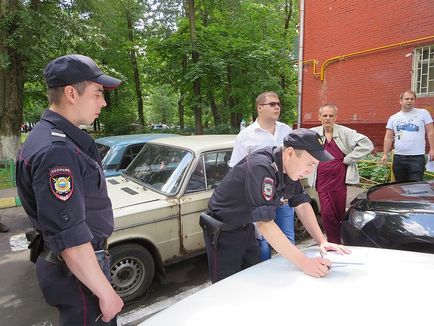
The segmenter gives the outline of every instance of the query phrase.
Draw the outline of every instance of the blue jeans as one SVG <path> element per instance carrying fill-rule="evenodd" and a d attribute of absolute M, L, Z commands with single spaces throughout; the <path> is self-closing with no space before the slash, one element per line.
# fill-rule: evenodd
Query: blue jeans
<path fill-rule="evenodd" d="M 286 204 L 276 209 L 276 214 L 275 223 L 279 226 L 282 231 L 293 244 L 295 244 L 294 219 L 294 209 Z M 267 240 L 262 236 L 262 238 L 258 240 L 260 251 L 260 256 L 262 262 L 271 258 L 271 249 L 269 244 Z"/>

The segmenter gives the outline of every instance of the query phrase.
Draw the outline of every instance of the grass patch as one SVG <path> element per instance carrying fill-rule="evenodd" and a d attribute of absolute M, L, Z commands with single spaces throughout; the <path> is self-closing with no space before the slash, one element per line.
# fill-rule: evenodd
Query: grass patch
<path fill-rule="evenodd" d="M 4 189 L 8 188 L 15 187 L 15 169 L 14 160 L 0 160 L 0 189 Z"/>

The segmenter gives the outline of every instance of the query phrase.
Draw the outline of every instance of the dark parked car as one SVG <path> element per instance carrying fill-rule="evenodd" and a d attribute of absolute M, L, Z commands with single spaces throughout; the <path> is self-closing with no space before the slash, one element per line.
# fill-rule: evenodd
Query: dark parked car
<path fill-rule="evenodd" d="M 177 136 L 173 134 L 134 134 L 132 135 L 124 135 L 104 137 L 96 139 L 95 141 L 101 156 L 105 176 L 108 177 L 120 175 L 126 168 L 140 151 L 144 144 L 154 139 Z"/>
<path fill-rule="evenodd" d="M 342 225 L 341 236 L 344 244 L 356 246 L 365 246 L 416 251 L 428 253 L 434 253 L 434 180 L 428 181 L 401 183 L 391 183 L 373 187 L 366 193 L 362 193 L 352 201 Z"/>

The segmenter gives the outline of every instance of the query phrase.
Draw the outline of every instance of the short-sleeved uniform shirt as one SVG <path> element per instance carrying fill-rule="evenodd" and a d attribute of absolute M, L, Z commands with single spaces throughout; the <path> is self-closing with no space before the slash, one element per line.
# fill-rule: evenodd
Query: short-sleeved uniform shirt
<path fill-rule="evenodd" d="M 265 221 L 269 221 L 275 218 L 275 209 L 280 206 L 282 197 L 287 198 L 290 206 L 295 207 L 306 202 L 310 202 L 310 198 L 303 188 L 299 180 L 295 181 L 291 180 L 287 175 L 283 173 L 282 164 L 282 152 L 280 147 L 265 147 L 254 152 L 248 155 L 235 165 L 224 178 L 221 183 L 215 190 L 208 204 L 208 209 L 220 220 L 225 223 L 232 225 L 244 225 L 252 222 Z"/>
<path fill-rule="evenodd" d="M 24 208 L 34 227 L 42 233 L 45 243 L 54 253 L 58 253 L 68 248 L 90 242 L 95 249 L 101 249 L 101 244 L 112 234 L 114 222 L 111 202 L 108 197 L 105 179 L 101 165 L 101 160 L 95 144 L 92 138 L 54 111 L 46 110 L 38 123 L 32 130 L 17 156 L 16 173 L 18 193 Z"/>

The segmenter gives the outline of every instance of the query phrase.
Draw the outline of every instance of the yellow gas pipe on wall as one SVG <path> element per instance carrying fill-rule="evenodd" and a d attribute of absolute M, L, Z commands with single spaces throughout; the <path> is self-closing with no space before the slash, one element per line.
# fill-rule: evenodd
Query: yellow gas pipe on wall
<path fill-rule="evenodd" d="M 320 80 L 324 82 L 325 76 L 325 70 L 327 66 L 336 61 L 342 60 L 354 56 L 379 51 L 391 48 L 419 42 L 431 39 L 434 39 L 434 35 L 429 36 L 410 40 L 383 46 L 358 51 L 329 58 L 325 60 L 321 66 L 320 72 L 317 72 L 318 59 L 311 59 L 303 61 L 303 64 L 307 64 L 312 63 L 313 65 L 313 75 L 320 75 Z"/>

